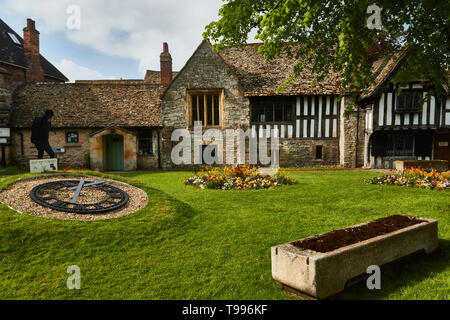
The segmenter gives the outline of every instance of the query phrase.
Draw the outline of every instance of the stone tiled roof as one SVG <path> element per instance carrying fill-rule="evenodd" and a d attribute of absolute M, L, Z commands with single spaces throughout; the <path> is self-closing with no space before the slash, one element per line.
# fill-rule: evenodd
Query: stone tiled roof
<path fill-rule="evenodd" d="M 373 70 L 375 78 L 374 81 L 375 83 L 368 88 L 366 93 L 362 94 L 360 97 L 361 99 L 365 99 L 373 96 L 377 94 L 382 87 L 385 82 L 389 80 L 397 68 L 401 63 L 406 55 L 406 49 L 394 55 L 389 59 L 382 58 L 374 62 L 373 66 Z"/>
<path fill-rule="evenodd" d="M 384 59 L 380 59 L 373 64 L 373 68 L 375 79 L 375 83 L 368 88 L 366 93 L 360 95 L 361 100 L 370 98 L 378 95 L 387 81 L 390 81 L 398 68 L 404 60 L 407 54 L 407 50 L 403 50 L 393 55 L 389 60 Z M 450 71 L 447 71 L 448 77 L 448 83 L 443 85 L 443 89 L 448 95 L 450 86 Z M 417 81 L 423 81 L 423 79 L 417 79 Z"/>
<path fill-rule="evenodd" d="M 160 84 L 161 82 L 161 72 L 159 71 L 151 70 L 147 70 L 146 73 L 144 80 L 146 82 L 153 84 Z M 175 71 L 173 71 L 172 74 L 172 79 L 174 79 L 176 77 L 179 72 Z"/>
<path fill-rule="evenodd" d="M 0 19 L 0 61 L 5 63 L 15 65 L 25 69 L 28 68 L 29 62 L 27 58 L 24 53 L 23 42 L 23 38 L 8 26 L 5 22 Z M 40 63 L 45 75 L 49 77 L 64 81 L 69 81 L 57 68 L 41 55 L 40 56 Z M 13 33 L 22 45 L 15 45 L 9 36 L 8 33 Z"/>
<path fill-rule="evenodd" d="M 445 86 L 444 84 L 444 89 L 447 95 L 448 94 L 450 93 L 450 70 L 447 70 L 447 74 L 448 82 Z"/>
<path fill-rule="evenodd" d="M 284 54 L 265 64 L 264 57 L 258 51 L 260 44 L 249 44 L 242 47 L 230 47 L 224 49 L 218 53 L 231 68 L 237 76 L 243 88 L 245 96 L 269 96 L 274 95 L 278 87 L 280 86 L 293 74 L 295 63 Z M 284 90 L 279 93 L 282 95 L 304 95 L 327 94 L 338 94 L 340 89 L 339 75 L 336 73 L 332 73 L 314 87 L 311 87 L 311 83 L 317 76 L 305 69 L 300 76 L 295 78 Z"/>
<path fill-rule="evenodd" d="M 52 121 L 52 126 L 56 128 L 98 128 L 111 126 L 134 127 L 149 127 L 162 126 L 162 115 L 160 107 L 160 96 L 165 87 L 146 83 L 142 81 L 104 81 L 69 84 L 46 83 L 34 84 L 25 84 L 14 92 L 15 109 L 12 114 L 11 125 L 22 128 L 30 128 L 34 117 L 39 116 L 47 109 L 51 109 L 55 112 Z"/>

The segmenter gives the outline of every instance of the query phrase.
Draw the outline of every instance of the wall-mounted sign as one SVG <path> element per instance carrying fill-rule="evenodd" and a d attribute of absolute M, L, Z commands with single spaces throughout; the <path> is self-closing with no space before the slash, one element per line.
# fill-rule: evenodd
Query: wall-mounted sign
<path fill-rule="evenodd" d="M 439 147 L 448 147 L 449 145 L 448 141 L 439 141 L 438 144 Z"/>
<path fill-rule="evenodd" d="M 0 138 L 10 138 L 11 134 L 10 132 L 10 128 L 4 127 L 0 127 Z"/>
<path fill-rule="evenodd" d="M 56 147 L 58 148 L 53 148 L 53 151 L 56 153 L 65 153 L 65 148 L 63 147 Z"/>
<path fill-rule="evenodd" d="M 0 127 L 0 146 L 9 146 L 11 142 L 11 131 L 9 127 Z"/>

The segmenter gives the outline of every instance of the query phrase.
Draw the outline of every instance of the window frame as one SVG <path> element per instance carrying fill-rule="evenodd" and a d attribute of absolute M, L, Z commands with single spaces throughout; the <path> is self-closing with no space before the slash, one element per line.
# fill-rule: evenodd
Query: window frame
<path fill-rule="evenodd" d="M 154 155 L 153 140 L 153 130 L 149 130 L 147 131 L 140 131 L 138 132 L 137 143 L 138 141 L 137 151 L 139 156 L 152 156 Z M 143 148 L 141 147 L 142 141 L 143 140 L 150 140 L 151 149 L 149 153 L 145 153 L 143 151 L 141 155 L 141 151 Z"/>
<path fill-rule="evenodd" d="M 314 160 L 323 160 L 324 150 L 324 149 L 323 145 L 316 145 L 314 148 Z M 317 156 L 320 154 L 320 157 Z M 319 151 L 320 149 L 320 153 Z"/>
<path fill-rule="evenodd" d="M 283 97 L 255 98 L 251 99 L 250 104 L 250 120 L 251 124 L 260 125 L 265 125 L 274 124 L 272 125 L 281 124 L 294 124 L 296 115 L 296 98 L 281 96 Z M 254 116 L 257 108 L 262 108 L 260 107 L 264 106 L 264 115 L 265 121 L 259 121 L 259 118 L 255 121 Z M 281 108 L 282 120 L 280 121 L 276 121 L 276 105 L 284 107 Z M 271 121 L 266 120 L 268 119 L 266 109 L 269 106 L 272 110 L 272 114 Z M 289 109 L 291 113 L 290 119 L 285 120 L 283 119 L 287 109 Z"/>
<path fill-rule="evenodd" d="M 79 131 L 66 131 L 65 134 L 65 144 L 75 145 L 76 144 L 80 144 L 80 136 Z M 71 141 L 70 143 L 68 140 L 69 133 L 70 134 L 76 134 L 77 136 L 77 141 L 75 142 Z"/>
<path fill-rule="evenodd" d="M 396 113 L 416 113 L 420 112 L 423 106 L 423 96 L 424 90 L 422 89 L 423 88 L 419 89 L 407 88 L 409 89 L 402 89 L 399 95 L 396 91 L 395 93 L 394 101 L 395 105 L 394 109 Z M 399 99 L 405 94 L 413 94 L 411 101 L 417 102 L 417 105 L 412 108 L 399 108 Z M 421 96 L 417 101 L 416 99 L 418 94 L 421 94 Z M 408 100 L 408 97 L 404 99 Z"/>
<path fill-rule="evenodd" d="M 409 157 L 414 156 L 415 152 L 415 142 L 416 138 L 415 134 L 408 132 L 402 133 L 389 133 L 385 136 L 387 137 L 385 148 L 385 153 L 387 157 Z M 407 148 L 408 145 L 411 145 L 411 148 Z M 398 148 L 399 144 L 401 144 L 401 148 Z"/>
<path fill-rule="evenodd" d="M 187 90 L 187 113 L 188 127 L 193 129 L 193 114 L 192 110 L 193 96 L 203 96 L 204 101 L 203 104 L 203 114 L 204 123 L 202 123 L 202 127 L 215 128 L 221 128 L 223 125 L 223 121 L 224 89 L 205 89 L 201 90 L 198 90 Z M 212 111 L 211 118 L 214 124 L 215 114 L 215 109 L 214 96 L 218 96 L 219 109 L 218 110 L 219 114 L 218 118 L 219 124 L 208 125 L 207 96 L 212 96 Z M 197 110 L 199 109 L 199 105 L 197 102 Z"/>

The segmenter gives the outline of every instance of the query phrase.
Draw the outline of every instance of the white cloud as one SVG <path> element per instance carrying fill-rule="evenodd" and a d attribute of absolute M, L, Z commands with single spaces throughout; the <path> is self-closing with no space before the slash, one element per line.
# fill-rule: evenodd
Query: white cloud
<path fill-rule="evenodd" d="M 139 71 L 142 76 L 147 68 L 159 70 L 159 55 L 162 49 L 162 42 L 168 42 L 173 59 L 175 71 L 181 68 L 201 41 L 204 28 L 209 22 L 217 19 L 217 12 L 222 4 L 222 0 L 126 0 L 39 0 L 2 0 L 4 7 L 11 11 L 33 17 L 37 22 L 37 26 L 42 33 L 59 32 L 64 32 L 68 39 L 78 44 L 87 46 L 109 55 L 134 59 L 139 61 Z M 68 30 L 66 26 L 69 15 L 66 8 L 76 4 L 81 10 L 81 30 Z"/>
<path fill-rule="evenodd" d="M 67 77 L 68 77 L 71 82 L 73 82 L 76 80 L 91 80 L 110 79 L 114 79 L 116 77 L 106 76 L 99 72 L 79 65 L 69 60 L 64 59 L 54 65 Z"/>

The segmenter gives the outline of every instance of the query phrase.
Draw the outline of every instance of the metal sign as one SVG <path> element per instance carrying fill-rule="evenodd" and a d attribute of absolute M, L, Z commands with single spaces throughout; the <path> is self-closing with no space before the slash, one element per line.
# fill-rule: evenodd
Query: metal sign
<path fill-rule="evenodd" d="M 106 212 L 117 209 L 125 205 L 128 201 L 129 197 L 126 192 L 116 187 L 107 184 L 103 181 L 67 180 L 60 180 L 42 184 L 33 188 L 30 193 L 31 199 L 41 205 L 55 210 L 73 213 L 85 214 Z M 81 192 L 86 189 L 89 189 L 103 192 L 104 194 L 100 199 L 95 201 L 82 203 L 79 201 Z"/>

